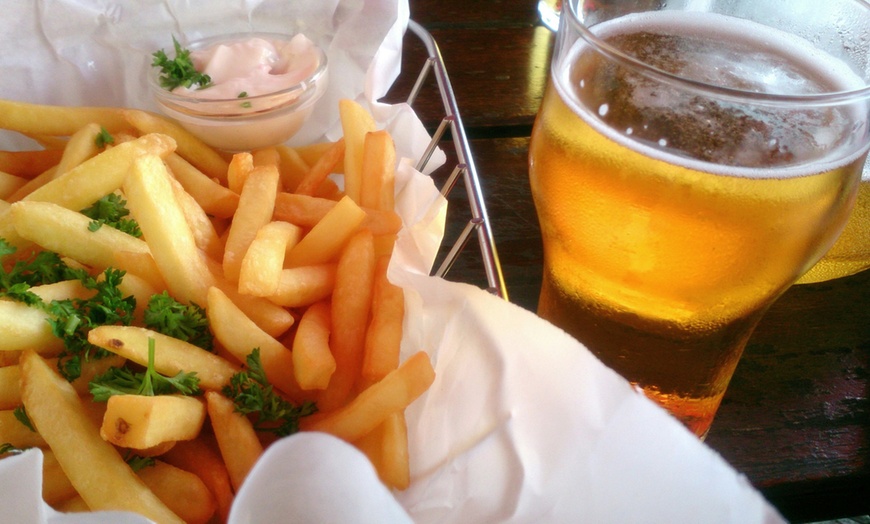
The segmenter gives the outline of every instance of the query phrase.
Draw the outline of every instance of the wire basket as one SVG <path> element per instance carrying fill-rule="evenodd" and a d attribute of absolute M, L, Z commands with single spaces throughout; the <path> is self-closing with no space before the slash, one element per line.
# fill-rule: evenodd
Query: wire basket
<path fill-rule="evenodd" d="M 430 72 L 434 73 L 444 108 L 444 115 L 424 154 L 418 162 L 417 169 L 423 171 L 432 154 L 444 139 L 445 133 L 449 128 L 458 162 L 439 191 L 447 199 L 461 177 L 467 195 L 471 216 L 434 271 L 433 276 L 444 277 L 462 253 L 472 236 L 476 234 L 488 291 L 506 300 L 508 295 L 477 171 L 444 61 L 436 42 L 430 33 L 417 22 L 410 19 L 408 29 L 420 39 L 429 54 L 406 101 L 412 107 Z"/>

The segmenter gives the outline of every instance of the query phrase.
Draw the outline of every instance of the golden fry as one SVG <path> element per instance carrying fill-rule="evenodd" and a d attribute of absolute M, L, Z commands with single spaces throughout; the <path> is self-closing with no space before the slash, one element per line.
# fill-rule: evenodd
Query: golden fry
<path fill-rule="evenodd" d="M 194 439 L 198 435 L 205 419 L 205 407 L 202 401 L 194 397 L 179 395 L 158 395 L 154 396 L 134 395 L 114 395 L 109 398 L 99 434 L 107 441 L 117 446 L 139 450 L 151 448 L 169 442 Z"/>
<path fill-rule="evenodd" d="M 321 185 L 326 180 L 330 173 L 334 172 L 336 166 L 343 160 L 345 151 L 345 141 L 340 139 L 328 149 L 308 171 L 296 187 L 295 193 L 303 195 L 312 196 L 317 195 Z"/>
<path fill-rule="evenodd" d="M 338 205 L 338 201 L 323 198 L 284 192 L 277 194 L 274 213 L 275 219 L 289 222 L 304 227 L 313 227 L 329 213 L 332 209 Z M 371 230 L 374 235 L 389 235 L 397 233 L 401 229 L 402 223 L 401 218 L 392 210 L 387 211 L 369 208 L 362 208 L 365 213 L 365 217 L 359 226 Z"/>
<path fill-rule="evenodd" d="M 129 128 L 121 110 L 117 108 L 101 107 L 73 107 L 45 105 L 7 100 L 0 100 L 0 128 L 30 135 L 70 136 L 86 125 L 95 122 L 112 132 Z"/>
<path fill-rule="evenodd" d="M 171 136 L 177 144 L 178 153 L 197 168 L 210 177 L 226 182 L 228 163 L 222 156 L 209 146 L 179 125 L 159 115 L 139 110 L 123 110 L 123 115 L 127 122 L 143 134 L 159 133 Z"/>
<path fill-rule="evenodd" d="M 374 285 L 371 321 L 366 335 L 362 373 L 363 378 L 369 382 L 376 382 L 398 366 L 404 315 L 404 294 L 402 289 L 390 283 L 387 277 L 389 258 L 383 256 L 377 260 Z"/>
<path fill-rule="evenodd" d="M 330 345 L 336 360 L 336 369 L 331 378 L 328 386 L 318 398 L 318 407 L 324 411 L 330 411 L 343 405 L 352 393 L 361 371 L 368 319 L 371 307 L 375 265 L 373 238 L 370 232 L 362 230 L 351 239 L 342 253 L 336 271 L 335 288 L 332 295 L 331 321 L 332 333 Z"/>
<path fill-rule="evenodd" d="M 162 277 L 173 296 L 180 301 L 204 304 L 207 291 L 214 281 L 201 252 L 197 247 L 194 235 L 181 206 L 175 196 L 169 174 L 163 162 L 157 156 L 144 156 L 134 163 L 124 184 L 124 190 L 127 197 L 130 213 L 138 223 Z"/>
<path fill-rule="evenodd" d="M 289 246 L 295 245 L 302 236 L 302 229 L 290 223 L 280 221 L 273 221 L 262 226 L 257 232 L 242 261 L 239 278 L 239 293 L 263 297 L 274 295 L 278 290 L 286 252 Z"/>
<path fill-rule="evenodd" d="M 250 245 L 260 228 L 271 221 L 272 217 L 279 179 L 279 174 L 277 168 L 273 166 L 261 166 L 253 169 L 247 177 L 240 195 L 239 205 L 233 218 L 227 238 L 223 258 L 224 277 L 231 282 L 238 282 L 242 261 Z"/>
<path fill-rule="evenodd" d="M 293 343 L 292 353 L 295 377 L 301 388 L 306 390 L 313 389 L 325 389 L 330 379 L 336 368 L 336 362 L 329 345 L 330 329 L 330 307 L 328 302 L 320 302 L 308 307 L 299 322 Z"/>
<path fill-rule="evenodd" d="M 88 333 L 88 341 L 93 344 L 144 366 L 148 365 L 148 353 L 149 339 L 155 339 L 155 348 L 154 367 L 159 373 L 169 376 L 173 376 L 182 371 L 195 372 L 200 381 L 199 386 L 205 390 L 218 390 L 228 384 L 231 377 L 238 371 L 239 367 L 216 355 L 194 345 L 145 328 L 130 326 L 106 326 L 97 326 Z"/>
<path fill-rule="evenodd" d="M 339 111 L 346 148 L 344 159 L 345 194 L 358 203 L 360 202 L 364 151 L 366 134 L 376 130 L 375 122 L 371 114 L 357 102 L 347 99 L 339 100 Z"/>
<path fill-rule="evenodd" d="M 373 430 L 393 413 L 399 413 L 425 392 L 435 379 L 435 373 L 425 352 L 418 352 L 405 361 L 399 368 L 365 390 L 345 406 L 322 417 L 301 418 L 300 424 L 305 430 L 326 432 L 350 442 L 355 442 Z"/>
<path fill-rule="evenodd" d="M 204 524 L 209 523 L 216 510 L 216 503 L 214 497 L 204 483 L 197 475 L 169 464 L 161 460 L 156 460 L 153 465 L 145 467 L 137 472 L 138 476 L 155 495 L 188 524 Z"/>
<path fill-rule="evenodd" d="M 220 451 L 226 465 L 232 485 L 237 492 L 250 471 L 263 452 L 263 448 L 250 421 L 243 415 L 235 412 L 235 406 L 231 400 L 216 392 L 207 392 L 206 397 L 209 416 Z"/>
<path fill-rule="evenodd" d="M 284 263 L 289 267 L 295 267 L 320 264 L 330 262 L 336 258 L 349 238 L 354 234 L 365 217 L 365 212 L 348 197 L 344 197 L 308 233 L 287 255 Z"/>

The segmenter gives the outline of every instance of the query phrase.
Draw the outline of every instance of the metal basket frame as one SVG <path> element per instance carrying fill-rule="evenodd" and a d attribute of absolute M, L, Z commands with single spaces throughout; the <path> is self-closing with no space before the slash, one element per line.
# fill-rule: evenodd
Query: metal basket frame
<path fill-rule="evenodd" d="M 422 171 L 441 141 L 446 131 L 449 127 L 458 162 L 440 190 L 445 199 L 454 187 L 460 175 L 462 176 L 471 211 L 471 217 L 458 237 L 433 275 L 440 277 L 445 276 L 466 246 L 472 234 L 476 233 L 482 257 L 482 262 L 488 285 L 487 291 L 508 301 L 508 295 L 477 171 L 455 97 L 439 47 L 430 33 L 418 23 L 409 19 L 408 29 L 419 38 L 427 49 L 428 56 L 407 99 L 407 103 L 412 106 L 430 72 L 434 70 L 445 113 L 426 150 L 417 165 L 417 169 Z"/>

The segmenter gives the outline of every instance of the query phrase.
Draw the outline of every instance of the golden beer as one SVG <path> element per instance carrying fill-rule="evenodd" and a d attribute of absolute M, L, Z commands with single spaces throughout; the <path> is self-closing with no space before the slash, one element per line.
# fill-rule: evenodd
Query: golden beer
<path fill-rule="evenodd" d="M 717 100 L 627 71 L 581 43 L 553 71 L 532 136 L 530 151 L 530 182 L 544 241 L 544 275 L 538 313 L 577 338 L 606 363 L 668 409 L 698 435 L 705 436 L 750 333 L 770 303 L 823 254 L 845 222 L 853 202 L 867 146 L 850 143 L 852 126 L 868 114 L 848 108 L 743 108 L 729 99 Z M 646 18 L 603 24 L 599 36 L 626 53 L 673 72 L 692 75 L 710 64 L 731 64 L 734 69 L 700 81 L 728 81 L 743 89 L 756 80 L 740 71 L 785 62 L 785 77 L 802 76 L 801 90 L 838 90 L 845 81 L 830 77 L 801 50 L 792 51 L 789 44 L 762 47 L 743 24 L 722 20 L 692 28 L 697 16 Z M 762 50 L 749 59 L 752 63 L 740 63 L 748 49 Z M 825 129 L 823 133 L 804 133 L 813 124 Z"/>

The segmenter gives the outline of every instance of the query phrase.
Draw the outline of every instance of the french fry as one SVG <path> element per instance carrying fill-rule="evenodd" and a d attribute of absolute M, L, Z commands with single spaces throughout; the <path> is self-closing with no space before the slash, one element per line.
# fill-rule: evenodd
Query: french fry
<path fill-rule="evenodd" d="M 214 179 L 210 178 L 175 152 L 165 157 L 165 162 L 174 176 L 189 194 L 194 197 L 207 214 L 221 218 L 229 218 L 233 216 L 238 205 L 239 195 L 221 184 Z"/>
<path fill-rule="evenodd" d="M 22 177 L 10 174 L 4 171 L 0 170 L 0 199 L 9 199 L 10 196 L 26 184 L 28 180 Z"/>
<path fill-rule="evenodd" d="M 344 159 L 345 149 L 345 143 L 344 139 L 339 139 L 327 150 L 323 154 L 304 176 L 295 189 L 295 193 L 303 195 L 312 196 L 317 194 L 322 183 L 326 180 L 330 173 L 334 172 L 336 166 Z"/>
<path fill-rule="evenodd" d="M 86 125 L 95 122 L 112 132 L 129 128 L 121 110 L 117 108 L 99 107 L 73 107 L 45 105 L 7 100 L 0 100 L 0 128 L 10 130 L 29 135 L 70 136 Z"/>
<path fill-rule="evenodd" d="M 198 386 L 205 390 L 218 390 L 228 384 L 232 375 L 239 371 L 239 367 L 220 357 L 194 345 L 145 328 L 130 326 L 115 326 L 105 325 L 91 329 L 88 335 L 88 342 L 144 366 L 148 365 L 148 347 L 150 337 L 155 340 L 154 368 L 160 373 L 169 376 L 173 376 L 182 371 L 196 373 L 200 381 Z"/>
<path fill-rule="evenodd" d="M 282 144 L 274 147 L 279 159 L 278 165 L 282 184 L 283 191 L 294 191 L 310 168 L 310 166 L 294 148 Z"/>
<path fill-rule="evenodd" d="M 296 244 L 302 236 L 302 229 L 292 224 L 281 221 L 272 221 L 262 226 L 257 232 L 255 237 L 249 245 L 241 264 L 239 278 L 239 292 L 243 294 L 264 297 L 276 294 L 281 277 L 285 255 L 288 247 Z"/>
<path fill-rule="evenodd" d="M 17 351 L 27 349 L 36 349 L 45 354 L 55 353 L 63 348 L 63 342 L 53 334 L 45 312 L 37 308 L 28 306 L 22 302 L 0 299 L 0 352 Z"/>
<path fill-rule="evenodd" d="M 156 522 L 167 523 L 179 523 L 184 522 L 171 511 L 139 480 L 112 445 L 104 441 L 87 415 L 75 390 L 62 378 L 49 368 L 45 361 L 32 351 L 25 351 L 21 358 L 22 386 L 22 398 L 29 417 L 52 450 L 77 491 L 92 510 L 110 509 L 136 512 Z"/>
<path fill-rule="evenodd" d="M 21 404 L 20 390 L 19 386 L 20 376 L 20 368 L 16 365 L 0 366 L 0 410 L 9 410 L 13 409 Z"/>
<path fill-rule="evenodd" d="M 13 175 L 27 179 L 32 178 L 44 172 L 50 168 L 57 165 L 63 154 L 63 149 L 45 149 L 41 150 L 17 151 L 0 151 L 0 171 Z"/>
<path fill-rule="evenodd" d="M 345 194 L 359 204 L 360 196 L 366 133 L 376 130 L 375 122 L 371 114 L 357 102 L 349 99 L 341 99 L 339 103 L 339 110 L 343 134 L 346 145 L 346 149 L 344 157 L 344 168 Z"/>
<path fill-rule="evenodd" d="M 336 368 L 327 386 L 318 398 L 318 407 L 324 411 L 330 411 L 343 405 L 350 396 L 358 380 L 361 370 L 368 319 L 371 308 L 375 265 L 373 238 L 369 231 L 363 230 L 351 238 L 341 255 L 336 271 L 335 288 L 332 294 L 331 323 L 332 333 L 330 345 L 336 360 Z"/>
<path fill-rule="evenodd" d="M 4 443 L 8 443 L 18 448 L 43 447 L 47 445 L 42 436 L 37 432 L 29 428 L 16 418 L 14 410 L 10 409 L 0 411 L 0 442 Z"/>
<path fill-rule="evenodd" d="M 382 468 L 380 474 L 384 482 L 389 486 L 399 490 L 405 490 L 410 485 L 410 466 L 408 442 L 408 433 L 406 420 L 403 412 L 393 412 L 381 425 L 383 433 L 381 461 Z"/>
<path fill-rule="evenodd" d="M 263 448 L 250 421 L 243 415 L 236 412 L 234 404 L 231 400 L 216 392 L 207 392 L 206 397 L 209 416 L 220 451 L 226 465 L 233 488 L 238 491 L 252 468 L 263 452 Z"/>
<path fill-rule="evenodd" d="M 82 210 L 98 199 L 120 188 L 124 182 L 130 167 L 137 158 L 148 155 L 161 157 L 167 155 L 175 149 L 175 141 L 166 135 L 150 134 L 113 147 L 79 165 L 26 196 L 27 200 L 52 202 L 72 210 Z"/>
<path fill-rule="evenodd" d="M 287 146 L 279 146 L 279 153 L 282 147 L 290 149 L 309 166 L 314 165 L 323 154 L 333 146 L 334 142 L 325 141 L 291 148 Z M 343 163 L 336 167 L 336 173 L 343 174 L 344 167 Z"/>
<path fill-rule="evenodd" d="M 201 434 L 199 439 L 179 442 L 160 458 L 168 463 L 197 475 L 207 487 L 215 499 L 218 515 L 222 522 L 227 522 L 234 498 L 234 496 L 227 469 L 222 459 L 213 435 Z"/>
<path fill-rule="evenodd" d="M 371 321 L 366 334 L 364 354 L 361 375 L 366 382 L 376 382 L 398 366 L 404 315 L 404 295 L 402 289 L 390 283 L 387 277 L 389 257 L 382 257 L 377 260 L 374 283 Z"/>
<path fill-rule="evenodd" d="M 392 196 L 394 189 L 394 183 L 396 164 L 396 151 L 391 135 L 385 130 L 368 132 L 365 137 L 362 163 L 360 197 L 360 206 L 392 211 L 394 207 Z M 387 203 L 380 200 L 385 196 L 391 197 Z"/>
<path fill-rule="evenodd" d="M 79 496 L 75 496 L 57 503 L 53 505 L 54 509 L 63 513 L 81 513 L 90 511 L 90 509 L 85 501 Z"/>
<path fill-rule="evenodd" d="M 226 182 L 228 163 L 221 155 L 198 138 L 179 125 L 167 119 L 155 114 L 139 110 L 122 110 L 123 116 L 128 123 L 143 134 L 158 133 L 171 136 L 177 144 L 178 153 L 197 168 L 210 177 Z"/>
<path fill-rule="evenodd" d="M 319 302 L 307 308 L 299 322 L 293 343 L 292 353 L 295 377 L 300 387 L 305 390 L 326 388 L 332 375 L 336 368 L 336 362 L 329 347 L 330 327 L 330 307 L 328 302 Z"/>
<path fill-rule="evenodd" d="M 138 223 L 166 285 L 175 298 L 183 302 L 205 303 L 207 289 L 215 282 L 196 243 L 192 230 L 174 193 L 167 169 L 158 156 L 144 156 L 134 162 L 123 187 L 128 200 L 128 207 L 132 216 Z"/>
<path fill-rule="evenodd" d="M 301 398 L 300 389 L 294 377 L 292 352 L 279 341 L 261 329 L 250 319 L 218 288 L 209 289 L 206 309 L 212 331 L 221 345 L 241 362 L 245 361 L 254 348 L 259 348 L 261 363 L 270 383 L 294 399 Z"/>
<path fill-rule="evenodd" d="M 280 154 L 278 152 L 276 147 L 267 147 L 265 148 L 259 149 L 252 152 L 254 166 L 260 166 L 271 165 L 280 168 L 281 158 Z"/>
<path fill-rule="evenodd" d="M 161 460 L 156 460 L 153 465 L 144 467 L 136 473 L 139 477 L 150 490 L 187 524 L 204 524 L 210 521 L 216 510 L 216 503 L 214 497 L 202 480 L 195 474 L 169 464 Z"/>
<path fill-rule="evenodd" d="M 196 246 L 208 256 L 218 260 L 222 254 L 224 246 L 211 220 L 193 196 L 186 192 L 183 187 L 174 177 L 170 176 L 169 179 L 176 199 L 191 229 Z"/>
<path fill-rule="evenodd" d="M 330 296 L 334 287 L 336 266 L 332 263 L 283 269 L 280 274 L 280 278 L 275 293 L 267 298 L 276 304 L 287 307 L 304 307 L 324 299 Z"/>
<path fill-rule="evenodd" d="M 248 152 L 241 152 L 233 155 L 228 167 L 227 174 L 227 186 L 230 191 L 240 194 L 244 184 L 254 167 L 254 162 L 253 155 Z"/>
<path fill-rule="evenodd" d="M 48 448 L 43 451 L 43 472 L 42 495 L 44 501 L 50 505 L 54 505 L 71 498 L 77 496 L 76 490 L 64 472 L 53 452 Z"/>
<path fill-rule="evenodd" d="M 241 294 L 238 290 L 238 285 L 230 282 L 222 277 L 220 263 L 209 260 L 207 262 L 215 278 L 215 285 L 229 297 L 254 323 L 271 336 L 277 337 L 286 332 L 295 322 L 293 315 L 286 309 L 265 298 Z"/>
<path fill-rule="evenodd" d="M 103 439 L 119 447 L 137 449 L 147 449 L 169 442 L 193 439 L 198 435 L 205 419 L 206 412 L 203 402 L 197 398 L 180 395 L 158 395 L 154 396 L 134 395 L 114 395 L 109 397 L 100 432 Z"/>
<path fill-rule="evenodd" d="M 258 230 L 272 219 L 279 178 L 279 174 L 277 168 L 273 166 L 261 166 L 253 169 L 246 179 L 240 197 L 239 205 L 233 218 L 227 238 L 223 259 L 224 277 L 231 282 L 238 282 L 242 261 L 249 246 L 256 236 Z"/>
<path fill-rule="evenodd" d="M 283 192 L 276 196 L 274 215 L 274 219 L 286 221 L 304 227 L 312 227 L 322 220 L 339 202 L 323 198 Z M 362 208 L 365 212 L 365 217 L 359 226 L 371 230 L 374 235 L 390 235 L 398 233 L 402 225 L 401 219 L 394 211 L 381 210 L 369 208 Z"/>
<path fill-rule="evenodd" d="M 400 490 L 406 489 L 410 483 L 410 469 L 407 430 L 407 426 L 403 412 L 396 412 L 388 416 L 383 423 L 354 443 L 368 457 L 374 466 L 382 482 L 389 487 Z"/>
<path fill-rule="evenodd" d="M 58 166 L 53 166 L 42 173 L 26 181 L 26 183 L 17 189 L 8 196 L 8 200 L 11 202 L 15 202 L 21 200 L 34 191 L 56 178 Z"/>
<path fill-rule="evenodd" d="M 154 259 L 151 255 L 150 248 L 147 253 L 132 251 L 125 251 L 121 250 L 114 253 L 115 262 L 113 266 L 125 271 L 127 276 L 134 275 L 142 279 L 155 289 L 166 289 L 167 286 Z"/>
<path fill-rule="evenodd" d="M 301 418 L 300 425 L 304 430 L 327 432 L 348 442 L 354 442 L 373 430 L 387 419 L 392 413 L 399 413 L 425 392 L 434 380 L 435 374 L 426 352 L 418 352 L 413 355 L 383 379 L 364 390 L 345 406 L 322 417 Z"/>
<path fill-rule="evenodd" d="M 13 204 L 11 208 L 11 220 L 16 230 L 21 237 L 35 243 L 43 248 L 100 270 L 116 266 L 115 252 L 124 251 L 150 255 L 150 249 L 144 241 L 110 226 L 102 226 L 92 232 L 89 228 L 92 219 L 80 213 L 49 202 L 29 201 L 24 200 Z"/>
<path fill-rule="evenodd" d="M 131 296 L 135 298 L 136 302 L 136 307 L 134 311 L 134 322 L 141 324 L 144 320 L 144 313 L 150 299 L 154 295 L 160 293 L 164 286 L 153 286 L 150 281 L 132 272 L 127 272 L 123 277 L 122 281 L 118 284 L 118 288 L 124 296 Z"/>
<path fill-rule="evenodd" d="M 330 262 L 336 258 L 349 238 L 354 234 L 365 217 L 365 212 L 349 197 L 344 197 L 289 252 L 285 260 L 285 265 L 289 267 L 295 267 L 320 264 Z"/>
<path fill-rule="evenodd" d="M 99 153 L 99 149 L 96 140 L 102 129 L 100 125 L 96 123 L 89 123 L 78 130 L 70 136 L 69 140 L 65 146 L 62 157 L 58 163 L 56 172 L 54 176 L 59 176 L 67 172 L 92 157 Z"/>

